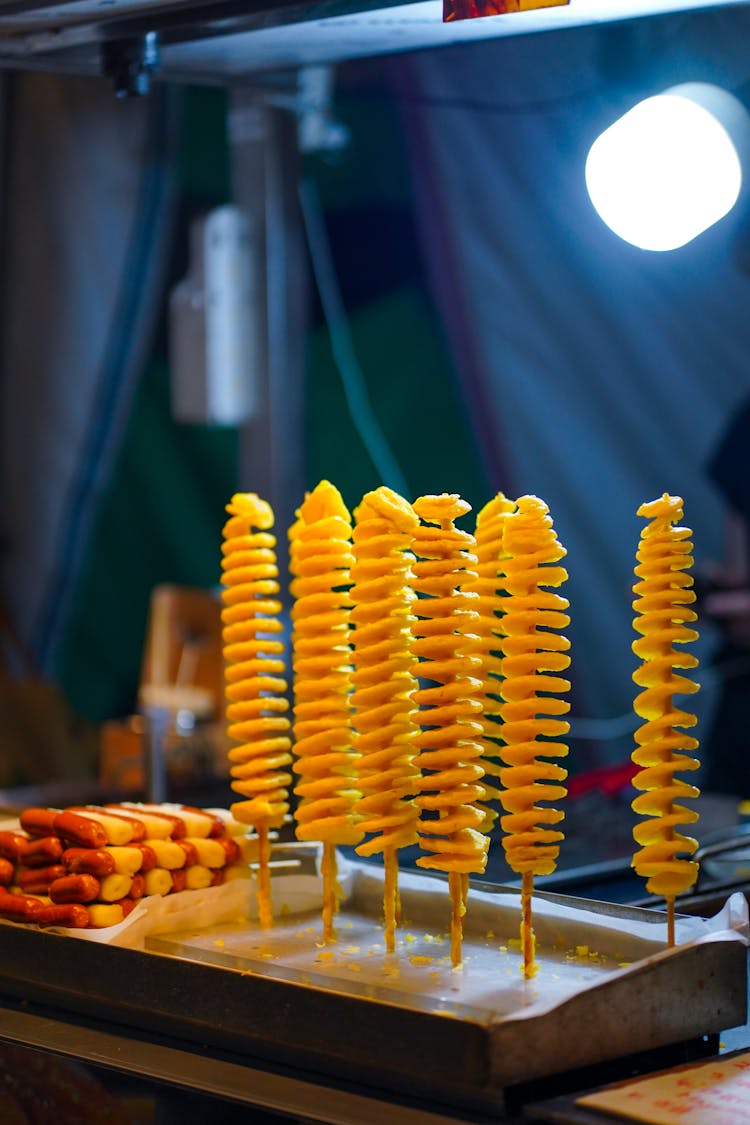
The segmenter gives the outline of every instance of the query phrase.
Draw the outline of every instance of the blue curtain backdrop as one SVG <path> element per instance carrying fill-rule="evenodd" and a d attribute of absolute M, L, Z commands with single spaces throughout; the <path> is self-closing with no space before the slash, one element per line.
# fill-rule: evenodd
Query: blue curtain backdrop
<path fill-rule="evenodd" d="M 625 759 L 633 746 L 627 727 L 634 694 L 630 587 L 641 520 L 635 516 L 639 504 L 669 490 L 685 499 L 685 522 L 694 529 L 697 565 L 721 555 L 724 509 L 706 474 L 706 461 L 728 419 L 750 390 L 750 262 L 744 254 L 748 204 L 685 248 L 666 254 L 643 252 L 619 240 L 597 218 L 585 193 L 584 160 L 598 133 L 641 98 L 684 80 L 704 80 L 736 90 L 750 75 L 743 35 L 732 13 L 713 13 L 502 41 L 393 60 L 392 79 L 407 121 L 423 242 L 436 294 L 473 421 L 473 431 L 490 485 L 515 496 L 532 492 L 547 500 L 568 556 L 575 713 L 596 723 L 574 723 L 574 731 L 587 735 L 581 765 L 605 765 Z M 714 675 L 707 662 L 717 637 L 706 626 L 700 643 L 702 693 L 694 699 L 703 724 L 710 716 Z"/>
<path fill-rule="evenodd" d="M 41 75 L 21 75 L 13 82 L 8 113 L 7 173 L 5 181 L 4 297 L 0 393 L 0 511 L 2 515 L 2 588 L 18 630 L 41 669 L 52 673 L 71 613 L 80 566 L 128 422 L 133 395 L 151 344 L 172 223 L 175 172 L 170 139 L 169 99 L 160 93 L 150 101 L 116 102 L 108 82 Z"/>

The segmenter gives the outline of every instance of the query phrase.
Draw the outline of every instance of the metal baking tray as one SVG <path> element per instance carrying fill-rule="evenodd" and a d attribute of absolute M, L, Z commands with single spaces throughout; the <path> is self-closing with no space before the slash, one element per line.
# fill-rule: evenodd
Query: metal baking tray
<path fill-rule="evenodd" d="M 397 1093 L 497 1111 L 508 1088 L 547 1076 L 716 1034 L 745 1022 L 746 1014 L 746 942 L 741 934 L 720 928 L 671 949 L 665 947 L 664 918 L 655 912 L 543 894 L 535 897 L 538 976 L 525 982 L 520 974 L 518 891 L 499 887 L 470 891 L 462 968 L 451 967 L 447 934 L 450 909 L 444 881 L 408 874 L 400 880 L 403 916 L 396 954 L 385 954 L 381 921 L 382 879 L 377 866 L 345 864 L 346 899 L 337 919 L 338 943 L 323 943 L 319 910 L 298 910 L 300 881 L 308 894 L 318 876 L 282 870 L 273 883 L 278 919 L 273 931 L 261 931 L 251 919 L 190 931 L 149 936 L 145 949 L 129 949 L 9 924 L 0 925 L 0 993 L 120 1024 L 146 1034 L 170 1035 L 208 1048 Z"/>

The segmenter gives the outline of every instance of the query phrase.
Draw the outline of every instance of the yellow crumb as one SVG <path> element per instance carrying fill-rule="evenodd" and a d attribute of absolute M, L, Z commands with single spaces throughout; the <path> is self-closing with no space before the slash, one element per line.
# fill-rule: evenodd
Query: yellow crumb
<path fill-rule="evenodd" d="M 336 954 L 332 951 L 324 951 L 317 954 L 316 961 L 327 962 L 333 960 Z"/>
<path fill-rule="evenodd" d="M 485 937 L 489 940 L 494 939 L 495 935 L 494 931 L 490 929 L 486 932 Z"/>
<path fill-rule="evenodd" d="M 358 946 L 350 945 L 345 948 L 345 953 L 360 953 L 360 947 Z"/>
<path fill-rule="evenodd" d="M 415 955 L 410 958 L 411 963 L 415 965 L 426 964 L 432 963 L 433 959 L 432 957 L 423 955 Z"/>
<path fill-rule="evenodd" d="M 218 947 L 218 948 L 222 948 L 226 945 L 223 939 L 218 939 L 214 941 L 214 945 Z"/>
<path fill-rule="evenodd" d="M 407 943 L 411 943 L 417 940 L 415 935 L 411 934 L 412 933 L 408 933 L 406 934 L 405 935 L 405 940 Z"/>
<path fill-rule="evenodd" d="M 621 961 L 619 962 L 618 963 L 618 967 L 629 967 L 632 963 L 628 961 Z"/>
<path fill-rule="evenodd" d="M 502 945 L 498 948 L 500 952 L 507 953 L 508 951 L 508 946 L 506 945 Z"/>
<path fill-rule="evenodd" d="M 582 944 L 575 947 L 576 954 L 580 957 L 584 957 L 589 955 L 589 949 L 588 945 Z"/>
<path fill-rule="evenodd" d="M 352 970 L 357 972 L 361 971 L 361 967 L 358 963 L 354 962 L 347 962 L 347 967 Z"/>

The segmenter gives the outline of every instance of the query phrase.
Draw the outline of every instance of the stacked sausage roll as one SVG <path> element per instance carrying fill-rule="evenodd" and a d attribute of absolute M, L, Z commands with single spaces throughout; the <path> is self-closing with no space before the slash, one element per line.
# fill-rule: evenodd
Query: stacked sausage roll
<path fill-rule="evenodd" d="M 144 896 L 202 889 L 248 874 L 254 841 L 245 835 L 247 829 L 224 811 L 207 811 L 181 805 L 122 804 L 101 806 L 78 806 L 61 809 L 33 807 L 21 812 L 18 831 L 0 831 L 0 917 L 10 921 L 77 928 L 102 928 L 120 923 Z"/>

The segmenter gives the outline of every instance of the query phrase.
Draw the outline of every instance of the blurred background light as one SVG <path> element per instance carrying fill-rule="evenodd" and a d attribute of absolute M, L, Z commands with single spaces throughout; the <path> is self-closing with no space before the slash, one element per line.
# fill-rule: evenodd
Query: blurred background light
<path fill-rule="evenodd" d="M 743 181 L 743 169 L 750 147 L 750 117 L 738 97 L 712 84 L 693 82 L 674 86 L 637 104 L 602 133 L 592 145 L 585 166 L 586 185 L 594 207 L 607 226 L 622 239 L 644 250 L 662 251 L 675 249 L 688 243 L 728 214 L 739 198 Z"/>

